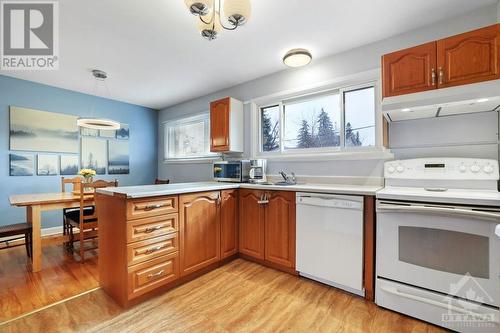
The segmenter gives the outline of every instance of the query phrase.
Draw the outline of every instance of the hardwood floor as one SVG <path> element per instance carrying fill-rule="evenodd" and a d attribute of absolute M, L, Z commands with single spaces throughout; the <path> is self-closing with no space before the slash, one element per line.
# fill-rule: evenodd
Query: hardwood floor
<path fill-rule="evenodd" d="M 89 256 L 83 265 L 64 252 L 62 245 L 43 246 L 43 258 L 44 266 L 41 272 L 32 273 L 29 267 L 29 261 L 23 246 L 0 250 L 0 323 L 15 317 L 82 293 L 95 288 L 99 286 L 97 262 L 97 258 Z"/>
<path fill-rule="evenodd" d="M 405 332 L 420 333 L 443 332 L 439 328 L 396 313 L 379 308 L 374 304 L 357 297 L 309 280 L 284 273 L 249 262 L 242 259 L 238 259 L 199 278 L 130 309 L 122 309 L 101 290 L 95 291 L 6 324 L 0 327 L 1 332 L 149 332 L 332 332 Z"/>

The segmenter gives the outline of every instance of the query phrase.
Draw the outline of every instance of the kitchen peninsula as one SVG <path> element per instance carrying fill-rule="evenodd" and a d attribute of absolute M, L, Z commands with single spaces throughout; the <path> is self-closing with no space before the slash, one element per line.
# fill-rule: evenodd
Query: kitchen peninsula
<path fill-rule="evenodd" d="M 374 194 L 381 187 L 377 185 L 309 184 L 286 186 L 250 184 L 234 184 L 211 182 L 191 183 L 148 186 L 137 186 L 99 189 L 96 198 L 97 212 L 100 223 L 99 230 L 99 265 L 100 283 L 103 289 L 121 305 L 127 307 L 193 279 L 238 257 L 252 261 L 293 274 L 297 274 L 295 262 L 295 192 L 304 192 L 354 195 L 364 197 L 364 285 L 366 298 L 373 301 L 374 265 Z"/>

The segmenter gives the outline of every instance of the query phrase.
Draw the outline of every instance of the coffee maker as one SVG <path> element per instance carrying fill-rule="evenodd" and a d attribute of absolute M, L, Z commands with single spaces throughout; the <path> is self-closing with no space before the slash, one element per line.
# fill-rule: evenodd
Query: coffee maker
<path fill-rule="evenodd" d="M 249 181 L 251 183 L 267 183 L 266 172 L 266 167 L 267 161 L 264 159 L 253 159 L 255 160 L 250 160 Z"/>

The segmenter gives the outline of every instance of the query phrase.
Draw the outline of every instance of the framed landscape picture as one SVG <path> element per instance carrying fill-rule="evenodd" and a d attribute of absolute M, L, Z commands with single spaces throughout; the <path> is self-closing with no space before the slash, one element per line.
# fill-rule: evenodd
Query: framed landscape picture
<path fill-rule="evenodd" d="M 58 168 L 59 160 L 58 155 L 38 154 L 37 157 L 37 175 L 42 176 L 50 176 L 57 175 L 59 167 Z"/>
<path fill-rule="evenodd" d="M 107 158 L 107 140 L 97 138 L 89 137 L 81 137 L 81 164 L 82 168 L 87 168 L 95 170 L 97 174 L 106 174 Z"/>
<path fill-rule="evenodd" d="M 113 141 L 109 140 L 108 143 L 108 150 L 109 154 L 108 165 L 108 174 L 130 174 L 129 163 L 129 141 Z"/>
<path fill-rule="evenodd" d="M 33 167 L 34 162 L 33 155 L 28 154 L 16 153 L 10 153 L 10 176 L 33 176 L 34 172 L 34 165 Z"/>
<path fill-rule="evenodd" d="M 79 170 L 79 157 L 76 155 L 61 155 L 60 158 L 60 174 L 63 175 L 77 175 Z"/>
<path fill-rule="evenodd" d="M 46 152 L 78 153 L 78 136 L 77 117 L 75 116 L 10 106 L 10 150 Z"/>

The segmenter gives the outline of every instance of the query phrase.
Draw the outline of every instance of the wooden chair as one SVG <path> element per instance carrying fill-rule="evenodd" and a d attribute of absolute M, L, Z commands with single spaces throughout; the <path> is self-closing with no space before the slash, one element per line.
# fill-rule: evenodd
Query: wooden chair
<path fill-rule="evenodd" d="M 89 203 L 93 202 L 96 188 L 115 187 L 119 186 L 117 180 L 109 182 L 103 180 L 99 180 L 94 182 L 82 184 L 79 190 L 80 202 L 80 208 L 73 212 L 69 212 L 67 217 L 70 227 L 69 231 L 70 239 L 70 248 L 74 254 L 74 242 L 78 241 L 80 246 L 79 250 L 80 262 L 83 263 L 85 258 L 84 257 L 86 251 L 95 250 L 97 246 L 85 249 L 84 242 L 87 240 L 94 240 L 97 236 L 98 219 L 97 210 L 95 205 L 89 205 Z M 74 230 L 77 227 L 79 231 L 78 239 L 75 239 Z"/>
<path fill-rule="evenodd" d="M 71 191 L 79 191 L 82 181 L 83 180 L 79 177 L 69 178 L 61 177 L 61 190 L 63 193 L 67 191 L 66 190 L 68 185 L 72 185 L 71 187 Z M 65 208 L 67 209 L 63 209 L 63 235 L 65 235 L 69 234 L 69 232 L 70 226 L 68 221 L 67 220 L 67 216 L 69 212 L 74 211 L 79 209 L 77 208 Z"/>
<path fill-rule="evenodd" d="M 157 178 L 155 181 L 155 185 L 165 184 L 169 184 L 170 182 L 170 180 L 169 179 L 165 180 L 159 179 Z"/>
<path fill-rule="evenodd" d="M 19 236 L 24 234 L 25 243 L 26 251 L 29 258 L 32 254 L 32 226 L 28 223 L 19 223 L 15 224 L 0 226 L 0 238 L 15 236 Z M 8 244 L 9 241 L 16 240 L 24 237 L 17 237 L 19 238 L 10 239 L 7 241 L 2 241 Z"/>

